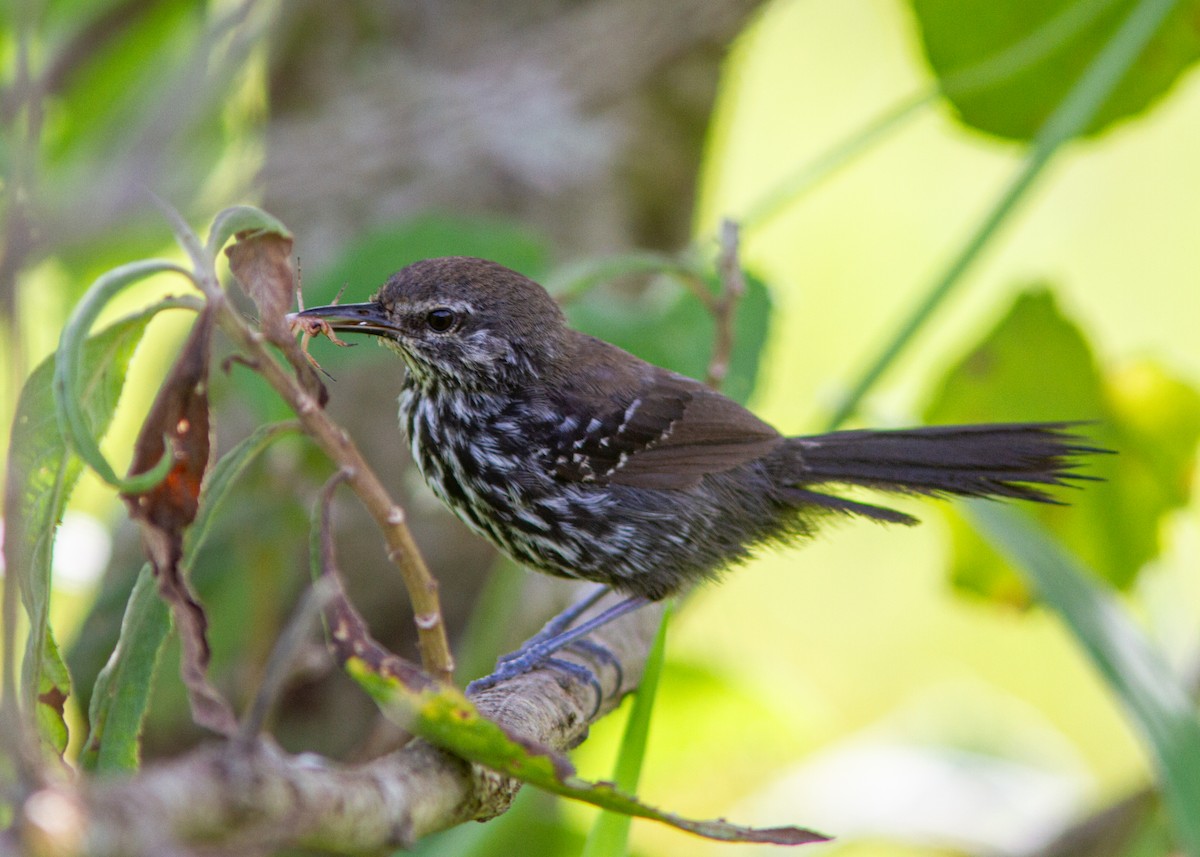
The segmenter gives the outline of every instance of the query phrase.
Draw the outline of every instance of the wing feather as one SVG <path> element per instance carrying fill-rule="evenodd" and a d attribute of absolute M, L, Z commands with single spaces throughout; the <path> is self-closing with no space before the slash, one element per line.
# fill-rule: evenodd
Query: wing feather
<path fill-rule="evenodd" d="M 779 433 L 738 404 L 693 379 L 650 366 L 640 383 L 607 390 L 609 407 L 569 433 L 560 435 L 559 448 L 555 449 L 554 472 L 559 479 L 660 489 L 684 489 L 695 486 L 706 474 L 726 471 L 767 454 L 783 441 Z M 585 401 L 563 402 L 567 413 L 588 413 Z M 596 396 L 587 397 L 593 408 Z"/>

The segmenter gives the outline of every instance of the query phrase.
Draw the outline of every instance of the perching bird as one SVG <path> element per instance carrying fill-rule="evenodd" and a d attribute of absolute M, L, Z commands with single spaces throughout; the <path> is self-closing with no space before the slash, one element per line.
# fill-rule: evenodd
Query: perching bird
<path fill-rule="evenodd" d="M 862 486 L 891 493 L 1011 498 L 1055 503 L 1045 489 L 1085 477 L 1074 474 L 1077 456 L 1100 450 L 1083 444 L 1069 422 L 943 426 L 884 431 L 860 430 L 787 438 L 734 401 L 693 379 L 648 363 L 614 346 L 570 328 L 556 302 L 535 282 L 498 264 L 476 258 L 452 257 L 417 262 L 394 274 L 368 303 L 310 308 L 292 317 L 299 326 L 377 336 L 402 358 L 408 369 L 400 399 L 400 419 L 417 465 L 433 492 L 468 525 L 518 562 L 551 575 L 599 582 L 629 597 L 612 608 L 569 631 L 544 637 L 492 676 L 494 680 L 527 670 L 567 643 L 644 603 L 671 595 L 748 558 L 756 547 L 810 536 L 823 518 L 847 514 L 908 525 L 917 521 L 903 512 L 838 496 L 837 486 Z"/>

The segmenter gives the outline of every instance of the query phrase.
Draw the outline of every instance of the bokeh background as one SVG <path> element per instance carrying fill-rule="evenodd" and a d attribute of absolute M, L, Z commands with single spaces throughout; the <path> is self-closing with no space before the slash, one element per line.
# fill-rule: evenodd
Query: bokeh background
<path fill-rule="evenodd" d="M 742 2 L 264 3 L 65 0 L 15 3 L 4 11 L 4 255 L 0 261 L 6 433 L 20 382 L 52 349 L 71 305 L 105 268 L 140 257 L 177 254 L 150 192 L 178 207 L 200 229 L 223 206 L 250 200 L 293 228 L 307 303 L 362 299 L 392 271 L 424 255 L 491 256 L 566 291 L 603 269 L 617 271 L 570 305 L 576 321 L 649 357 L 702 372 L 712 329 L 674 280 L 641 273 L 649 251 L 711 266 L 721 219 L 739 221 L 752 290 L 742 309 L 731 391 L 787 433 L 819 432 L 1027 162 L 1036 130 L 1133 3 L 1092 0 L 1058 3 L 792 0 Z M 808 826 L 838 835 L 823 851 L 840 854 L 1170 854 L 1172 839 L 1136 729 L 1062 622 L 947 507 L 912 503 L 925 525 L 909 529 L 846 522 L 809 544 L 773 552 L 693 596 L 675 618 L 640 791 L 648 802 L 691 816 Z M 1181 1 L 1114 107 L 1056 154 L 951 292 L 857 407 L 849 425 L 896 425 L 956 419 L 1098 419 L 1097 436 L 1122 452 L 1099 483 L 1045 520 L 1091 565 L 1194 691 L 1200 652 L 1200 507 L 1192 496 L 1200 396 L 1200 7 Z M 439 575 L 468 679 L 572 595 L 566 588 L 507 567 L 438 508 L 409 468 L 393 417 L 401 370 L 383 350 L 313 348 L 334 379 L 331 407 L 410 508 L 417 537 Z M 252 468 L 196 569 L 196 584 L 210 610 L 217 682 L 238 701 L 253 693 L 265 657 L 305 580 L 306 513 L 329 466 L 302 441 L 285 441 Z M 54 622 L 76 682 L 75 733 L 81 736 L 90 680 L 111 652 L 127 591 L 141 563 L 135 536 L 110 490 L 84 478 L 58 540 Z M 273 729 L 285 746 L 357 760 L 390 745 L 369 701 L 315 649 L 288 691 Z M 578 854 L 595 811 L 528 792 L 506 818 L 429 838 L 419 854 Z M 412 654 L 407 604 L 365 517 L 348 502 L 339 509 L 343 566 L 375 632 L 400 652 Z M 139 351 L 105 450 L 120 463 L 189 319 L 157 320 Z M 1048 22 L 1097 16 L 1038 69 L 1011 70 L 989 86 L 955 92 L 947 69 L 970 68 Z M 248 372 L 214 378 L 219 445 L 226 449 L 255 425 L 287 414 Z M 198 741 L 169 653 L 160 670 L 144 744 L 147 756 L 177 752 Z M 651 855 L 763 854 L 769 847 L 717 845 L 647 823 L 633 825 L 632 853 Z M 573 757 L 585 776 L 609 777 L 624 715 L 602 722 Z M 115 316 L 178 284 L 150 282 L 111 310 Z"/>

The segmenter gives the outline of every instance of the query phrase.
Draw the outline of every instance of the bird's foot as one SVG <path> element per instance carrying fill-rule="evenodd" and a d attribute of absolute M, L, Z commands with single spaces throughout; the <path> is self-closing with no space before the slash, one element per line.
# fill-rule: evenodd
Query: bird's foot
<path fill-rule="evenodd" d="M 491 675 L 482 677 L 467 685 L 467 694 L 472 695 L 496 686 L 500 683 L 543 667 L 553 667 L 582 682 L 586 682 L 595 693 L 595 703 L 588 717 L 590 721 L 600 710 L 600 703 L 604 701 L 604 689 L 593 671 L 575 661 L 553 658 L 546 654 L 533 653 L 533 658 L 517 657 L 523 653 L 515 652 L 500 659 Z M 611 652 L 607 657 L 615 661 Z"/>
<path fill-rule="evenodd" d="M 618 674 L 618 688 L 623 680 L 623 672 L 617 657 L 608 649 L 598 643 L 581 638 L 611 621 L 647 603 L 646 599 L 639 597 L 629 597 L 574 627 L 570 626 L 604 594 L 600 589 L 552 620 L 537 634 L 517 650 L 498 659 L 496 670 L 489 675 L 471 682 L 467 688 L 469 693 L 479 692 L 544 665 L 551 665 L 591 685 L 595 691 L 597 702 L 593 714 L 598 710 L 603 698 L 603 690 L 597 677 L 591 669 L 576 663 L 552 657 L 558 650 L 573 647 L 613 664 Z"/>

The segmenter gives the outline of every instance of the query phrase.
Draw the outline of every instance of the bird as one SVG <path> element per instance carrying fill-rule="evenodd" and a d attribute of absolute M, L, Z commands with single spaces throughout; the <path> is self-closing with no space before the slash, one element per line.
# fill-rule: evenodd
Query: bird
<path fill-rule="evenodd" d="M 616 617 L 718 577 L 764 547 L 811 537 L 825 520 L 849 516 L 899 524 L 917 523 L 909 513 L 844 495 L 848 487 L 901 495 L 982 497 L 1060 503 L 1048 490 L 1091 477 L 1078 472 L 1082 456 L 1103 451 L 1086 443 L 1076 421 L 952 425 L 883 430 L 856 429 L 789 438 L 719 391 L 691 378 L 647 362 L 613 345 L 570 327 L 558 303 L 536 281 L 490 260 L 460 256 L 420 260 L 395 273 L 367 302 L 316 307 L 290 314 L 292 325 L 309 333 L 354 333 L 372 336 L 400 356 L 407 370 L 399 398 L 399 419 L 417 467 L 433 493 L 468 526 L 513 559 L 540 573 L 603 584 L 481 681 L 484 687 L 553 660 L 553 654 Z M 609 589 L 625 597 L 583 623 L 575 621 Z"/>

